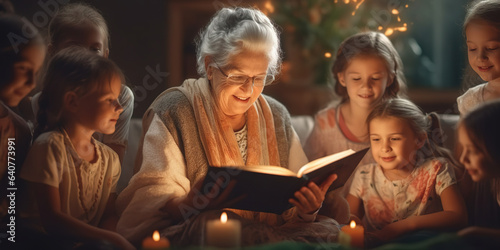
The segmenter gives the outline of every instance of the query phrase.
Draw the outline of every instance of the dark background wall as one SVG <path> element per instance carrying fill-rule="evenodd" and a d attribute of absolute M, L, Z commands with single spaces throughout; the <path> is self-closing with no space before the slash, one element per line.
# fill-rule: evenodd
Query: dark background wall
<path fill-rule="evenodd" d="M 212 15 L 223 6 L 256 6 L 262 10 L 268 2 L 286 4 L 295 1 L 267 0 L 87 0 L 11 0 L 18 14 L 24 16 L 42 30 L 45 30 L 55 9 L 69 2 L 85 2 L 99 9 L 108 23 L 111 38 L 110 56 L 122 69 L 127 77 L 136 98 L 134 117 L 140 118 L 157 95 L 167 88 L 180 85 L 184 79 L 197 77 L 194 39 L 198 33 L 209 21 Z M 471 0 L 420 0 L 411 2 L 410 7 L 405 13 L 405 19 L 409 24 L 409 31 L 390 37 L 403 59 L 409 86 L 409 98 L 428 112 L 433 111 L 449 113 L 456 112 L 456 98 L 466 88 L 460 88 L 465 79 L 471 81 L 462 85 L 472 86 L 478 83 L 476 74 L 463 74 L 467 64 L 462 31 L 461 27 L 467 3 Z M 282 24 L 282 44 L 285 59 L 279 83 L 265 88 L 264 93 L 272 96 L 284 104 L 292 115 L 313 115 L 335 98 L 329 88 L 290 77 L 294 65 L 291 59 L 303 53 L 303 48 L 286 46 L 292 39 Z M 365 2 L 387 4 L 398 1 L 390 0 L 375 0 Z M 304 69 L 304 62 L 299 60 L 297 66 Z"/>
<path fill-rule="evenodd" d="M 11 0 L 17 14 L 24 16 L 42 31 L 46 30 L 49 21 L 53 15 L 54 10 L 66 3 L 83 2 L 91 5 L 98 9 L 107 21 L 110 32 L 110 59 L 114 60 L 123 71 L 127 78 L 128 82 L 136 97 L 134 117 L 141 117 L 146 109 L 156 96 L 165 89 L 169 80 L 166 63 L 167 57 L 167 0 L 129 0 L 125 1 L 113 0 L 100 1 L 96 0 L 79 1 L 59 0 Z"/>

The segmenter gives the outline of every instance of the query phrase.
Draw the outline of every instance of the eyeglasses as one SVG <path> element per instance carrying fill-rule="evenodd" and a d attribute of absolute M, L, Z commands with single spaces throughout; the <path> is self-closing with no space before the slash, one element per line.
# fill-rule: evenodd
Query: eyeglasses
<path fill-rule="evenodd" d="M 252 79 L 252 85 L 258 87 L 267 86 L 265 85 L 270 85 L 275 79 L 274 75 L 269 74 L 265 75 L 259 75 L 252 77 L 251 77 L 244 75 L 234 75 L 232 74 L 228 75 L 216 64 L 216 66 L 219 71 L 226 77 L 227 83 L 231 84 L 232 85 L 243 85 L 247 83 L 250 78 Z"/>

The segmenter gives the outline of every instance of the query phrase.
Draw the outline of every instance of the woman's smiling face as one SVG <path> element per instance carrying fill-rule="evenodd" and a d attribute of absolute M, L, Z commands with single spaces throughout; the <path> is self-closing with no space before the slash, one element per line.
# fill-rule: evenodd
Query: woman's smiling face
<path fill-rule="evenodd" d="M 256 86 L 253 84 L 252 77 L 264 75 L 267 73 L 268 65 L 269 61 L 265 54 L 251 51 L 244 51 L 231 57 L 229 60 L 228 66 L 218 69 L 218 67 L 214 65 L 209 67 L 209 79 L 210 79 L 216 103 L 225 116 L 231 117 L 233 119 L 243 118 L 246 111 L 250 108 L 260 95 L 265 87 L 263 86 Z M 223 75 L 240 75 L 249 77 L 248 81 L 241 85 L 237 85 L 229 83 L 226 76 Z"/>

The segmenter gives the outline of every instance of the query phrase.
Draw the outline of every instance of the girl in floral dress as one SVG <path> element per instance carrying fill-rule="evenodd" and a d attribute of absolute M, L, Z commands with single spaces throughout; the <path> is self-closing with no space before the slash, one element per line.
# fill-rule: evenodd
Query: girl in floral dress
<path fill-rule="evenodd" d="M 367 119 L 372 153 L 376 163 L 362 166 L 356 170 L 347 198 L 350 208 L 351 218 L 364 225 L 368 232 L 371 232 L 375 239 L 384 242 L 413 231 L 458 228 L 464 226 L 467 221 L 466 208 L 458 189 L 453 167 L 457 166 L 447 150 L 440 146 L 442 137 L 438 117 L 434 114 L 426 115 L 412 102 L 402 99 L 391 99 L 376 106 Z"/>

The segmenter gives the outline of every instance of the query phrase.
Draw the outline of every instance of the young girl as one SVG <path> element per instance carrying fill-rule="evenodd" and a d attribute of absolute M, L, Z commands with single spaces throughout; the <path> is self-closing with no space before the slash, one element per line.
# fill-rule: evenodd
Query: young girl
<path fill-rule="evenodd" d="M 8 214 L 7 187 L 20 188 L 21 182 L 12 178 L 17 177 L 26 155 L 31 144 L 31 131 L 26 121 L 13 112 L 12 108 L 16 107 L 19 103 L 36 85 L 35 77 L 43 62 L 45 55 L 45 46 L 42 38 L 35 27 L 25 19 L 12 14 L 0 14 L 0 220 L 2 220 L 2 229 L 5 225 L 2 219 Z M 9 177 L 14 181 L 9 185 Z"/>
<path fill-rule="evenodd" d="M 474 107 L 485 101 L 500 98 L 500 2 L 497 0 L 486 0 L 482 1 L 478 1 L 468 9 L 464 24 L 468 53 L 468 60 L 471 67 L 486 83 L 481 84 L 471 88 L 465 93 L 457 99 L 458 109 L 462 115 L 466 113 Z"/>
<path fill-rule="evenodd" d="M 494 243 L 498 247 L 500 244 L 500 223 L 498 223 L 498 212 L 491 213 L 492 209 L 498 211 L 500 204 L 500 130 L 497 128 L 500 123 L 500 100 L 495 100 L 481 105 L 463 117 L 458 126 L 458 139 L 463 150 L 459 161 L 464 165 L 474 182 L 489 182 L 492 189 L 491 199 L 496 201 L 495 204 L 487 205 L 483 202 L 476 200 L 476 207 L 480 208 L 475 214 L 484 217 L 491 222 L 488 226 L 496 228 L 477 227 L 482 225 L 473 217 L 475 227 L 469 227 L 459 232 L 459 235 L 479 241 Z"/>
<path fill-rule="evenodd" d="M 336 82 L 335 91 L 342 99 L 339 105 L 333 104 L 318 113 L 315 118 L 315 125 L 304 147 L 307 157 L 312 160 L 348 149 L 359 150 L 369 147 L 368 134 L 366 123 L 366 118 L 375 105 L 382 99 L 400 96 L 406 85 L 403 74 L 402 62 L 397 52 L 388 38 L 381 33 L 375 32 L 358 33 L 348 38 L 340 45 L 333 68 L 333 74 Z M 367 154 L 360 164 L 373 162 L 372 158 Z"/>
<path fill-rule="evenodd" d="M 363 217 L 363 223 L 368 232 L 372 232 L 380 241 L 386 241 L 416 230 L 457 228 L 466 224 L 467 219 L 465 205 L 458 189 L 453 169 L 454 161 L 449 152 L 440 146 L 442 137 L 437 114 L 424 115 L 420 109 L 410 101 L 403 99 L 391 99 L 377 105 L 367 118 L 372 154 L 376 162 L 359 167 L 356 171 L 347 198 L 350 208 L 352 219 L 359 221 Z"/>
<path fill-rule="evenodd" d="M 80 3 L 66 5 L 58 11 L 51 21 L 48 28 L 48 36 L 49 42 L 48 47 L 50 56 L 69 46 L 76 45 L 87 49 L 101 56 L 107 58 L 109 54 L 109 34 L 106 22 L 102 15 L 93 7 Z M 95 135 L 97 139 L 113 149 L 118 154 L 121 163 L 127 146 L 129 126 L 133 111 L 134 98 L 133 93 L 129 87 L 123 85 L 120 92 L 119 101 L 123 107 L 123 111 L 118 120 L 115 132 L 108 135 L 104 135 L 99 133 Z M 36 114 L 38 110 L 38 99 L 40 94 L 36 94 L 33 98 L 32 103 L 34 113 Z"/>
<path fill-rule="evenodd" d="M 115 152 L 92 137 L 94 132 L 109 134 L 114 132 L 116 123 L 120 114 L 123 110 L 118 100 L 123 81 L 123 76 L 119 68 L 111 61 L 79 47 L 71 47 L 61 51 L 53 57 L 49 64 L 43 81 L 44 88 L 40 97 L 40 105 L 35 132 L 35 140 L 20 175 L 31 184 L 36 195 L 40 221 L 44 228 L 50 235 L 61 235 L 76 241 L 87 241 L 106 240 L 123 249 L 133 248 L 123 237 L 113 231 L 116 225 L 117 217 L 114 212 L 115 191 L 120 172 L 120 163 Z"/>

